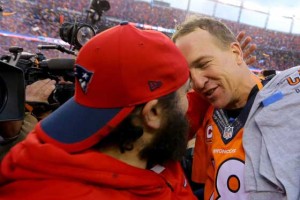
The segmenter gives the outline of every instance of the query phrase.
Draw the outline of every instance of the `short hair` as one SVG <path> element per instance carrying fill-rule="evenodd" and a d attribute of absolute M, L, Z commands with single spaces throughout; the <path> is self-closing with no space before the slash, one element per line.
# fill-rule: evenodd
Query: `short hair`
<path fill-rule="evenodd" d="M 237 42 L 236 38 L 234 34 L 225 24 L 218 20 L 213 18 L 207 17 L 192 17 L 176 27 L 176 30 L 172 37 L 173 42 L 176 42 L 177 39 L 190 33 L 194 31 L 198 28 L 208 31 L 211 35 L 217 39 L 217 43 L 218 43 L 221 49 L 227 49 L 230 45 L 233 42 Z"/>
<path fill-rule="evenodd" d="M 98 149 L 105 146 L 116 145 L 119 147 L 120 152 L 125 153 L 123 152 L 128 151 L 132 150 L 133 146 L 132 144 L 143 135 L 143 131 L 142 127 L 133 126 L 132 121 L 136 116 L 136 112 L 142 109 L 144 109 L 143 108 L 145 104 L 140 104 L 133 110 L 131 114 L 126 117 L 122 122 L 97 144 L 93 147 L 97 149 Z M 178 98 L 177 93 L 173 92 L 169 94 L 158 98 L 158 104 L 163 110 L 176 109 L 175 106 L 177 106 Z"/>

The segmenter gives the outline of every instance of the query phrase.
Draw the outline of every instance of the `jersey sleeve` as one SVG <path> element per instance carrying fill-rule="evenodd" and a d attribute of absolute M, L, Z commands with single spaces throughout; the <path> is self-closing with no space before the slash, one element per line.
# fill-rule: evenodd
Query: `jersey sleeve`
<path fill-rule="evenodd" d="M 203 129 L 201 128 L 200 128 L 197 133 L 196 136 L 196 141 L 195 146 L 193 159 L 192 174 L 192 180 L 197 183 L 205 183 L 207 176 L 206 170 L 208 166 L 208 159 L 206 155 L 208 154 L 206 146 L 203 135 L 204 133 Z"/>
<path fill-rule="evenodd" d="M 190 129 L 189 130 L 189 139 L 193 138 L 195 135 L 197 131 L 201 126 L 206 112 L 209 106 L 209 103 L 205 100 L 198 94 L 194 91 L 192 91 L 187 94 L 188 102 L 189 100 L 189 105 L 187 113 L 187 117 L 189 122 Z"/>

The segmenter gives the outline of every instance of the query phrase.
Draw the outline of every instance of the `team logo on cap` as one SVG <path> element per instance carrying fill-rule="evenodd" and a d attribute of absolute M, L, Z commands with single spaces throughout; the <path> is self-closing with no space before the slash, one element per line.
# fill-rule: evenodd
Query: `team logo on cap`
<path fill-rule="evenodd" d="M 87 70 L 83 67 L 79 65 L 75 65 L 75 76 L 80 84 L 80 86 L 83 92 L 86 93 L 87 93 L 87 89 L 93 75 L 93 72 L 91 72 Z"/>

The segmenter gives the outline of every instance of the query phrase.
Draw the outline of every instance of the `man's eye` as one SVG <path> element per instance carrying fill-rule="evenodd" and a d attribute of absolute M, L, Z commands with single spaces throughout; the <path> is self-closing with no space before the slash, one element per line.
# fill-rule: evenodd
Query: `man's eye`
<path fill-rule="evenodd" d="M 209 65 L 210 61 L 206 61 L 208 62 L 199 63 L 197 66 L 197 68 L 203 69 L 207 67 Z"/>
<path fill-rule="evenodd" d="M 206 67 L 206 64 L 205 63 L 201 63 L 197 65 L 197 68 L 202 69 Z"/>

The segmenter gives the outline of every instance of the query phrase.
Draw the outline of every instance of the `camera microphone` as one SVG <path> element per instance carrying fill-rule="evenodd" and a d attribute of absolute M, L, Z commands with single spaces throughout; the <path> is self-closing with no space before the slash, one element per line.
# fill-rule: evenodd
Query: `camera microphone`
<path fill-rule="evenodd" d="M 49 49 L 58 49 L 58 45 L 38 45 L 38 47 L 37 48 L 41 50 L 44 49 L 44 50 Z"/>
<path fill-rule="evenodd" d="M 60 45 L 38 45 L 38 47 L 37 48 L 41 50 L 46 50 L 55 49 L 60 51 L 64 53 L 73 54 L 71 55 L 76 55 L 76 53 L 74 51 L 66 49 L 64 46 Z"/>
<path fill-rule="evenodd" d="M 44 60 L 40 62 L 40 66 L 41 68 L 45 68 L 51 70 L 73 70 L 75 62 L 75 59 L 67 58 L 52 58 L 54 59 L 50 59 Z"/>

